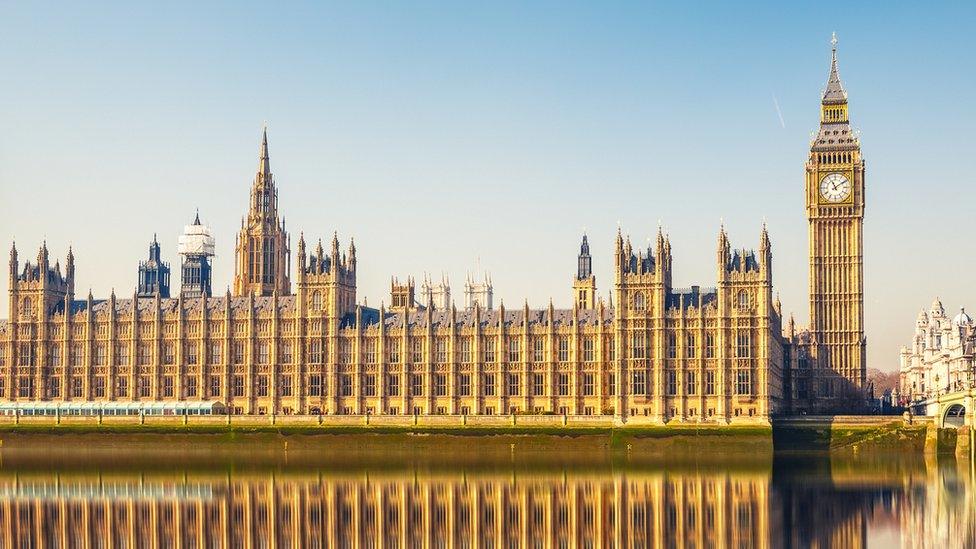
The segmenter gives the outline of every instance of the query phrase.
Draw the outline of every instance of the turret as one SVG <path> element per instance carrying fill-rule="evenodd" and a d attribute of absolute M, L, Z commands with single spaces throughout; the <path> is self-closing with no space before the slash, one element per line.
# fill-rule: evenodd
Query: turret
<path fill-rule="evenodd" d="M 771 245 L 765 221 L 762 226 L 760 237 L 759 256 L 761 273 L 762 272 L 771 279 L 772 273 L 772 258 Z"/>
<path fill-rule="evenodd" d="M 596 288 L 596 281 L 595 277 L 592 273 L 592 263 L 587 236 L 584 233 L 577 262 L 577 271 L 576 276 L 573 282 L 573 298 L 574 308 L 585 309 L 589 309 L 593 308 L 595 304 Z"/>
<path fill-rule="evenodd" d="M 161 260 L 161 249 L 155 234 L 153 240 L 149 246 L 149 256 L 147 260 L 140 262 L 138 270 L 138 295 L 142 297 L 150 297 L 157 295 L 168 299 L 170 293 L 170 269 L 169 264 Z"/>
<path fill-rule="evenodd" d="M 178 241 L 178 253 L 182 257 L 181 276 L 181 296 L 187 298 L 208 297 L 212 295 L 212 270 L 211 259 L 215 254 L 215 240 L 211 234 L 209 228 L 201 223 L 198 210 L 193 223 L 184 227 L 184 231 Z"/>
<path fill-rule="evenodd" d="M 18 254 L 15 242 L 14 242 L 10 251 L 9 268 L 9 289 L 13 290 L 17 282 L 18 262 Z"/>

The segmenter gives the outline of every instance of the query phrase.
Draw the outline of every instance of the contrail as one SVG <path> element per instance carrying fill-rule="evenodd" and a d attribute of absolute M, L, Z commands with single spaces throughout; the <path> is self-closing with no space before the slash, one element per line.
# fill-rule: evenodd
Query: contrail
<path fill-rule="evenodd" d="M 773 99 L 775 108 L 781 124 L 781 127 L 785 129 L 785 122 L 779 106 L 778 101 L 774 92 L 773 94 Z"/>

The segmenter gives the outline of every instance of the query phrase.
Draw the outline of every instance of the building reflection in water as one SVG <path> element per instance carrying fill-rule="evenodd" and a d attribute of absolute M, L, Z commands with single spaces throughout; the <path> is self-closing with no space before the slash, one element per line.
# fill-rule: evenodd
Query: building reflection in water
<path fill-rule="evenodd" d="M 691 473 L 662 471 L 592 472 L 419 472 L 400 472 L 155 473 L 111 474 L 66 472 L 53 475 L 30 472 L 0 473 L 0 546 L 7 547 L 532 547 L 788 547 L 792 546 L 861 547 L 869 543 L 873 527 L 887 523 L 900 530 L 900 540 L 905 547 L 966 547 L 975 539 L 971 481 L 954 472 L 893 478 L 889 482 L 847 485 L 830 476 L 782 479 L 760 472 Z"/>

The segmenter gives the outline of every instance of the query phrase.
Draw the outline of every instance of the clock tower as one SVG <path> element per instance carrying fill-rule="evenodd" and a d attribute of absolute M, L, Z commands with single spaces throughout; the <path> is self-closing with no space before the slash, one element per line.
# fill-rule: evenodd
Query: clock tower
<path fill-rule="evenodd" d="M 866 378 L 866 344 L 863 325 L 863 221 L 865 201 L 865 166 L 858 138 L 850 127 L 847 95 L 839 77 L 836 46 L 837 40 L 835 35 L 831 40 L 832 56 L 828 79 L 821 102 L 819 131 L 813 139 L 805 169 L 805 198 L 809 232 L 810 360 L 813 385 L 810 394 L 814 407 L 825 411 L 858 407 L 862 401 Z"/>

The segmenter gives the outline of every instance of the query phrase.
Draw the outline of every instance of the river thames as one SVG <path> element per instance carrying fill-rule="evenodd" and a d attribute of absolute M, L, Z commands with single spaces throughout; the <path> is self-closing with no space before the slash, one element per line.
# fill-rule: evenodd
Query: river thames
<path fill-rule="evenodd" d="M 249 436 L 107 436 L 29 435 L 4 437 L 0 456 L 0 546 L 7 547 L 863 547 L 976 547 L 973 469 L 970 461 L 907 455 L 778 455 L 753 448 L 715 448 L 704 451 L 649 451 L 626 444 L 620 447 L 563 437 L 329 436 L 311 437 Z"/>

